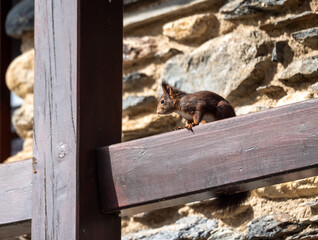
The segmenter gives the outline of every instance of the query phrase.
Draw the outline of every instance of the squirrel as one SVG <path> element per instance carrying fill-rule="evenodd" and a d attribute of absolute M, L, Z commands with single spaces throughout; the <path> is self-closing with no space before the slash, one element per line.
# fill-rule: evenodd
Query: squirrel
<path fill-rule="evenodd" d="M 184 127 L 177 127 L 176 129 L 186 128 L 192 131 L 193 127 L 198 125 L 201 121 L 210 122 L 232 117 L 236 116 L 235 111 L 231 104 L 225 99 L 216 93 L 208 91 L 201 91 L 193 93 L 187 93 L 169 85 L 163 81 L 162 83 L 163 95 L 160 97 L 157 108 L 157 113 L 162 115 L 169 114 L 173 112 L 177 113 L 182 117 L 187 120 L 188 124 Z M 219 212 L 233 211 L 243 204 L 250 196 L 250 191 L 231 194 L 219 194 L 214 201 L 212 209 Z"/>

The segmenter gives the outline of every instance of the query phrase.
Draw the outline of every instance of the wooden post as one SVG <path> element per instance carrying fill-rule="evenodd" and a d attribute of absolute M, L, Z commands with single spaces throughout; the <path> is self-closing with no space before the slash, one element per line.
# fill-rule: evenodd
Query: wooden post
<path fill-rule="evenodd" d="M 70 0 L 66 1 L 46 0 L 35 0 L 35 83 L 34 148 L 33 168 L 34 172 L 33 191 L 32 239 L 38 240 L 49 239 L 88 239 L 119 240 L 121 233 L 120 217 L 116 215 L 102 215 L 99 200 L 95 149 L 101 146 L 121 142 L 122 74 L 122 0 Z"/>
<path fill-rule="evenodd" d="M 0 49 L 1 53 L 0 62 L 0 163 L 7 159 L 11 153 L 11 138 L 10 121 L 11 117 L 10 98 L 10 92 L 7 87 L 5 81 L 5 74 L 8 66 L 11 60 L 11 42 L 10 38 L 6 35 L 5 30 L 5 21 L 6 17 L 11 5 L 11 1 L 7 0 L 0 0 L 0 30 L 1 34 L 0 39 Z"/>

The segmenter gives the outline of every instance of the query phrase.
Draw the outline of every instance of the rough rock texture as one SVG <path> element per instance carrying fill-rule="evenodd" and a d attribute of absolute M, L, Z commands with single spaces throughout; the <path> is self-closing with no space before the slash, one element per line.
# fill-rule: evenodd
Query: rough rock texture
<path fill-rule="evenodd" d="M 288 236 L 300 232 L 304 227 L 298 223 L 295 219 L 288 215 L 284 214 L 274 214 L 272 215 L 265 216 L 253 220 L 247 225 L 248 237 L 249 240 L 266 239 L 279 239 L 283 237 Z"/>
<path fill-rule="evenodd" d="M 124 76 L 123 77 L 123 91 L 126 92 L 137 91 L 145 87 L 150 86 L 154 83 L 154 79 L 150 76 L 147 75 L 147 74 L 139 72 L 133 72 L 135 73 L 128 74 Z"/>
<path fill-rule="evenodd" d="M 318 238 L 318 230 L 317 228 L 313 228 L 309 227 L 308 228 L 297 234 L 287 237 L 286 240 L 317 240 Z"/>
<path fill-rule="evenodd" d="M 182 240 L 186 239 L 201 240 L 205 240 L 209 238 L 211 234 L 210 232 L 218 226 L 218 220 L 214 219 L 209 219 L 195 215 L 182 218 L 176 221 L 174 225 L 172 226 L 163 227 L 159 229 L 145 230 L 132 234 L 128 234 L 123 237 L 122 240 L 135 240 L 139 239 L 148 240 Z"/>
<path fill-rule="evenodd" d="M 26 32 L 33 31 L 34 29 L 34 0 L 23 0 L 12 8 L 8 14 L 6 20 L 5 29 L 6 27 L 6 32 L 9 36 L 17 38 L 21 38 L 23 33 Z"/>
<path fill-rule="evenodd" d="M 181 42 L 189 43 L 193 44 L 194 43 L 202 43 L 207 40 L 213 37 L 217 36 L 219 23 L 216 17 L 212 14 L 200 14 L 196 15 L 176 20 L 177 21 L 167 23 L 163 27 L 163 35 Z"/>
<path fill-rule="evenodd" d="M 211 236 L 207 239 L 210 240 L 245 240 L 246 238 L 245 234 L 243 233 L 234 232 L 234 231 L 228 228 L 223 227 L 221 228 L 216 229 L 211 232 Z"/>
<path fill-rule="evenodd" d="M 216 92 L 230 100 L 243 95 L 251 89 L 255 90 L 257 85 L 264 79 L 264 73 L 269 66 L 270 58 L 266 55 L 271 51 L 266 51 L 271 47 L 268 36 L 264 33 L 254 28 L 245 28 L 238 28 L 236 31 L 225 36 L 213 39 L 207 42 L 191 53 L 177 56 L 171 59 L 167 62 L 165 70 L 163 74 L 162 79 L 174 86 L 188 92 L 192 92 L 202 90 L 207 90 Z"/>
<path fill-rule="evenodd" d="M 138 114 L 142 112 L 145 113 L 149 112 L 153 112 L 154 114 L 156 107 L 157 103 L 157 99 L 153 96 L 129 96 L 123 100 L 123 115 L 124 117 L 128 115 L 129 116 L 133 116 Z"/>
<path fill-rule="evenodd" d="M 34 95 L 32 94 L 28 94 L 25 98 L 24 102 L 20 108 L 14 112 L 12 119 L 12 122 L 19 136 L 24 139 L 27 138 L 33 137 L 33 101 Z"/>
<path fill-rule="evenodd" d="M 230 1 L 220 9 L 220 13 L 224 14 L 224 18 L 229 20 L 247 18 L 253 17 L 267 11 L 274 12 L 278 12 L 282 10 L 282 8 L 290 8 L 296 6 L 297 6 L 298 1 L 284 0 L 233 0 L 235 1 Z"/>
<path fill-rule="evenodd" d="M 312 28 L 296 32 L 292 34 L 292 37 L 303 44 L 315 49 L 317 49 L 318 47 L 318 27 L 314 27 L 316 28 Z"/>
<path fill-rule="evenodd" d="M 32 93 L 33 93 L 34 81 L 34 50 L 31 50 L 27 52 L 18 57 L 12 62 L 8 68 L 6 75 L 6 83 L 9 89 L 15 93 L 18 97 L 24 98 L 27 94 Z"/>
<path fill-rule="evenodd" d="M 128 69 L 127 68 L 140 65 L 151 62 L 156 61 L 165 61 L 168 59 L 181 52 L 180 50 L 170 46 L 167 38 L 162 37 L 158 38 L 152 37 L 144 37 L 142 38 L 125 38 L 124 41 L 123 60 L 124 68 Z"/>
<path fill-rule="evenodd" d="M 318 76 L 318 56 L 302 59 L 299 59 L 293 62 L 279 75 L 279 79 L 282 81 L 292 82 L 301 81 L 305 81 L 308 79 L 312 79 L 316 80 Z"/>
<path fill-rule="evenodd" d="M 261 29 L 266 31 L 281 30 L 281 33 L 289 29 L 302 28 L 300 29 L 308 28 L 309 26 L 313 27 L 317 26 L 318 20 L 318 14 L 310 11 L 307 11 L 300 14 L 298 14 L 286 17 L 282 19 L 274 20 L 259 27 Z"/>
<path fill-rule="evenodd" d="M 254 191 L 258 196 L 273 199 L 294 198 L 306 197 L 310 197 L 317 196 L 318 194 L 318 177 L 310 177 L 312 178 L 308 178 L 295 181 L 276 185 L 263 188 L 260 188 Z"/>

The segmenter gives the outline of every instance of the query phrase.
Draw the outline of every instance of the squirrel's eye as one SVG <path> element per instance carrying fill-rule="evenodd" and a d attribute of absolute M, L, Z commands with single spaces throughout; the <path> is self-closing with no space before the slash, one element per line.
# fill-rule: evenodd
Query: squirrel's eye
<path fill-rule="evenodd" d="M 161 104 L 165 103 L 164 102 L 163 98 L 161 101 Z"/>

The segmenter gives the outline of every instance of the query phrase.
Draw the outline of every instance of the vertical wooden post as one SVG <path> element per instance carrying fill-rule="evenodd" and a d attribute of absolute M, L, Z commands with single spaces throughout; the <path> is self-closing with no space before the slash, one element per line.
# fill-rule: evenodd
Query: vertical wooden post
<path fill-rule="evenodd" d="M 102 215 L 100 208 L 97 178 L 96 159 L 95 149 L 104 145 L 120 142 L 121 136 L 122 80 L 122 0 L 70 0 L 66 1 L 46 0 L 35 0 L 35 83 L 34 150 L 33 166 L 34 170 L 33 191 L 32 239 L 38 240 L 49 239 L 88 239 L 119 240 L 121 231 L 120 218 L 116 215 Z"/>
<path fill-rule="evenodd" d="M 5 81 L 5 74 L 8 66 L 11 60 L 11 42 L 10 38 L 6 35 L 5 30 L 5 21 L 6 17 L 11 5 L 11 1 L 7 0 L 0 0 L 0 33 L 1 31 L 0 40 L 0 56 L 1 54 L 0 61 L 0 163 L 10 156 L 11 152 L 11 138 L 10 121 L 11 117 L 10 98 L 10 92 L 7 87 Z"/>

